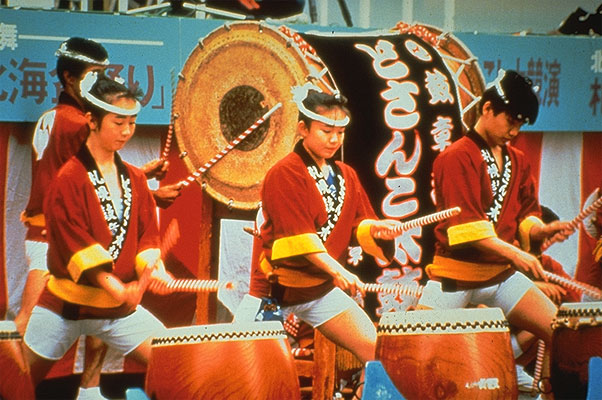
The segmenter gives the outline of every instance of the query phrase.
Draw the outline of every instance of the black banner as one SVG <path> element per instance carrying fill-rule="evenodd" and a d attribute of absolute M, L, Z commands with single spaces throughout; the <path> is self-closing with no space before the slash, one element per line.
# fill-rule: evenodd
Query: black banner
<path fill-rule="evenodd" d="M 348 97 L 352 123 L 348 126 L 342 156 L 343 160 L 355 168 L 379 217 L 406 221 L 436 211 L 432 198 L 431 169 L 434 158 L 462 134 L 461 110 L 457 88 L 452 75 L 438 51 L 427 42 L 412 34 L 397 34 L 342 36 L 305 33 L 301 36 L 314 48 L 316 53 L 328 69 L 342 94 Z M 372 257 L 365 256 L 356 267 L 348 265 L 364 282 L 395 283 L 414 285 L 423 284 L 426 278 L 422 268 L 432 260 L 434 247 L 433 225 L 411 229 L 396 239 L 395 260 L 388 265 L 378 265 Z M 390 294 L 366 296 L 366 309 L 375 320 L 383 312 L 404 310 L 413 303 L 414 298 Z M 350 264 L 354 264 L 358 257 L 358 248 L 351 251 Z"/>

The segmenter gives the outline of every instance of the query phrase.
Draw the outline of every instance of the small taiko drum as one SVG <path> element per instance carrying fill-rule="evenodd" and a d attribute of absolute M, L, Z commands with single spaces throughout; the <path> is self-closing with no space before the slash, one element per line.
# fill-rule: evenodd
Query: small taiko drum
<path fill-rule="evenodd" d="M 225 324 L 203 325 L 167 329 L 164 334 L 153 338 L 152 343 L 151 357 L 147 370 L 145 387 L 147 395 L 153 399 L 300 399 L 300 389 L 294 362 L 282 323 L 275 321 L 238 324 Z"/>
<path fill-rule="evenodd" d="M 390 378 L 402 395 L 409 399 L 506 399 L 517 398 L 518 394 L 514 360 L 510 342 L 510 335 L 507 321 L 499 308 L 477 308 L 473 309 L 424 310 L 403 312 L 385 313 L 379 321 L 376 354 L 376 359 L 381 361 Z"/>
<path fill-rule="evenodd" d="M 22 339 L 13 321 L 0 321 L 0 399 L 31 399 L 35 398 L 35 394 L 30 375 L 29 367 L 24 358 L 22 344 Z"/>
<path fill-rule="evenodd" d="M 552 324 L 553 332 L 551 351 L 551 383 L 553 392 L 556 399 L 563 398 L 586 398 L 588 383 L 588 367 L 589 359 L 595 356 L 602 357 L 602 302 L 588 302 L 584 303 L 562 303 Z"/>

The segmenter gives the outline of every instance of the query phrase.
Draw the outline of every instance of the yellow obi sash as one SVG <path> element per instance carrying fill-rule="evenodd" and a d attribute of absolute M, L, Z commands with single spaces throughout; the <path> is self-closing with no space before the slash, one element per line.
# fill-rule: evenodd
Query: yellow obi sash
<path fill-rule="evenodd" d="M 65 301 L 75 304 L 100 308 L 114 308 L 119 306 L 123 303 L 113 297 L 103 289 L 86 285 L 78 284 L 69 279 L 57 278 L 51 275 L 48 282 L 48 289 L 56 296 Z"/>
<path fill-rule="evenodd" d="M 447 257 L 435 256 L 432 264 L 427 265 L 426 272 L 430 278 L 446 278 L 464 281 L 487 281 L 495 277 L 505 271 L 511 268 L 510 264 L 481 263 L 461 261 Z"/>
<path fill-rule="evenodd" d="M 274 278 L 281 285 L 287 287 L 297 287 L 295 288 L 312 287 L 317 286 L 327 281 L 330 277 L 325 273 L 322 275 L 315 275 L 315 272 L 321 270 L 307 266 L 301 266 L 297 268 L 293 267 L 280 267 L 274 268 L 263 252 L 260 254 L 260 269 L 266 276 L 270 282 L 274 282 Z M 312 272 L 307 272 L 308 267 Z"/>

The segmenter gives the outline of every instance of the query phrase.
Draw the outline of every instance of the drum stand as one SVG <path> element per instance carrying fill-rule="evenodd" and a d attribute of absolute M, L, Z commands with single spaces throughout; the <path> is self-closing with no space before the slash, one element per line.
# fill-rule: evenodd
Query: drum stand
<path fill-rule="evenodd" d="M 166 14 L 170 13 L 180 15 L 186 14 L 185 10 L 194 11 L 195 18 L 202 19 L 206 19 L 208 14 L 233 19 L 243 20 L 248 19 L 246 15 L 241 14 L 209 7 L 206 6 L 202 0 L 200 4 L 185 2 L 181 0 L 167 0 L 169 1 L 153 5 L 145 6 L 126 11 L 128 15 L 152 12 L 152 13 L 156 12 L 159 14 Z"/>

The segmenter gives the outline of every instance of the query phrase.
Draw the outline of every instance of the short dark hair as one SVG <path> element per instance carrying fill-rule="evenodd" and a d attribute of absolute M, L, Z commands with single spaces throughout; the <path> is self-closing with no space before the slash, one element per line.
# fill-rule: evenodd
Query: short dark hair
<path fill-rule="evenodd" d="M 80 54 L 100 63 L 108 59 L 108 53 L 102 45 L 92 40 L 79 37 L 72 37 L 61 44 L 61 47 L 65 46 L 67 50 Z M 66 83 L 63 74 L 66 71 L 75 76 L 80 76 L 86 68 L 94 64 L 90 63 L 70 57 L 64 56 L 59 54 L 57 59 L 56 72 L 63 87 Z"/>
<path fill-rule="evenodd" d="M 126 98 L 139 101 L 142 97 L 142 90 L 139 88 L 134 89 L 126 87 L 125 85 L 109 78 L 103 74 L 98 74 L 96 81 L 90 90 L 89 93 L 96 98 L 105 102 L 111 104 L 117 99 L 122 98 Z M 84 97 L 84 106 L 85 110 L 91 113 L 93 117 L 97 119 L 100 123 L 105 116 L 110 112 L 98 106 L 93 104 Z"/>
<path fill-rule="evenodd" d="M 551 209 L 543 205 L 540 205 L 542 216 L 542 221 L 546 224 L 559 220 L 559 216 Z"/>
<path fill-rule="evenodd" d="M 537 118 L 539 106 L 539 101 L 536 94 L 531 80 L 512 70 L 501 71 L 501 76 L 489 87 L 482 94 L 478 109 L 481 114 L 484 104 L 489 101 L 493 110 L 494 114 L 504 112 L 521 121 L 533 124 Z"/>
<path fill-rule="evenodd" d="M 347 98 L 340 94 L 332 94 L 321 92 L 310 88 L 306 97 L 303 101 L 303 105 L 310 111 L 317 112 L 319 108 L 331 109 L 335 107 L 340 107 L 348 116 L 350 113 L 347 107 Z M 299 120 L 304 122 L 308 127 L 313 120 L 311 118 L 300 112 L 299 115 Z"/>

